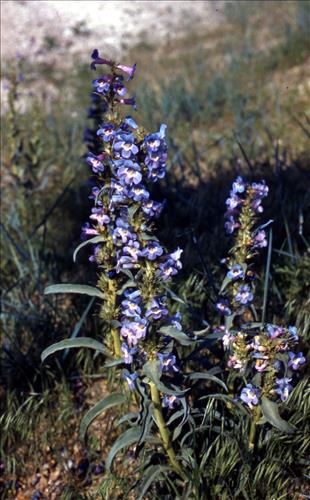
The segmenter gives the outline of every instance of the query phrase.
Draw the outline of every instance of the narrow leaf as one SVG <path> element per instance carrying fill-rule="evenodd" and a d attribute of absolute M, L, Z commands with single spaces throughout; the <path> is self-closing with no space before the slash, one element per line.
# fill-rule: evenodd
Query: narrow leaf
<path fill-rule="evenodd" d="M 93 349 L 103 353 L 107 356 L 111 357 L 111 355 L 105 348 L 102 343 L 98 342 L 97 340 L 86 337 L 80 337 L 73 339 L 66 339 L 52 345 L 47 348 L 43 351 L 41 355 L 41 359 L 42 363 L 44 362 L 47 357 L 56 352 L 61 350 L 73 348 L 77 348 L 84 347 Z"/>
<path fill-rule="evenodd" d="M 73 256 L 73 261 L 76 262 L 76 257 L 81 248 L 89 244 L 94 244 L 105 241 L 102 235 L 99 235 L 85 241 L 78 245 L 74 251 Z"/>
<path fill-rule="evenodd" d="M 173 338 L 179 341 L 181 345 L 186 345 L 184 346 L 192 345 L 196 340 L 195 338 L 191 338 L 184 333 L 180 331 L 176 328 L 172 326 L 168 326 L 160 328 L 159 333 Z"/>
<path fill-rule="evenodd" d="M 55 285 L 52 285 L 45 288 L 44 293 L 45 294 L 71 293 L 83 294 L 104 299 L 105 297 L 103 293 L 98 289 L 94 287 L 86 285 L 72 284 L 59 284 Z"/>
<path fill-rule="evenodd" d="M 269 289 L 269 284 L 270 268 L 272 252 L 272 228 L 270 228 L 269 231 L 269 237 L 268 248 L 267 261 L 265 273 L 264 290 L 263 302 L 262 317 L 262 323 L 265 323 L 267 306 L 268 293 Z"/>
<path fill-rule="evenodd" d="M 210 380 L 220 385 L 224 388 L 225 391 L 227 391 L 227 388 L 224 382 L 220 379 L 212 374 L 206 373 L 195 372 L 195 373 L 190 374 L 188 377 L 189 380 L 198 380 L 196 379 Z"/>
<path fill-rule="evenodd" d="M 121 393 L 115 393 L 107 396 L 100 401 L 87 412 L 83 418 L 81 422 L 79 434 L 79 437 L 82 442 L 85 438 L 86 434 L 88 428 L 95 418 L 96 418 L 104 411 L 114 406 L 118 405 L 123 404 L 126 400 L 125 396 Z"/>
<path fill-rule="evenodd" d="M 122 448 L 127 447 L 135 443 L 139 440 L 141 433 L 141 426 L 128 429 L 115 441 L 108 455 L 106 462 L 106 468 L 108 472 L 110 472 L 113 461 L 116 455 Z"/>
<path fill-rule="evenodd" d="M 77 337 L 80 330 L 87 316 L 87 315 L 93 304 L 95 299 L 93 297 L 88 304 L 82 315 L 80 319 L 75 326 L 75 327 L 70 337 L 72 339 Z M 64 361 L 68 353 L 68 349 L 67 348 L 63 354 L 63 359 Z"/>
<path fill-rule="evenodd" d="M 278 429 L 284 432 L 289 433 L 293 433 L 296 429 L 290 424 L 281 418 L 279 413 L 278 406 L 276 403 L 263 396 L 262 399 L 262 411 L 264 416 L 268 422 Z"/>
<path fill-rule="evenodd" d="M 161 480 L 162 478 L 161 472 L 167 472 L 172 469 L 168 467 L 164 467 L 160 465 L 152 465 L 147 468 L 147 469 L 142 478 L 142 479 L 139 484 L 139 495 L 136 500 L 143 500 L 145 497 L 145 495 L 153 482 L 156 480 Z"/>

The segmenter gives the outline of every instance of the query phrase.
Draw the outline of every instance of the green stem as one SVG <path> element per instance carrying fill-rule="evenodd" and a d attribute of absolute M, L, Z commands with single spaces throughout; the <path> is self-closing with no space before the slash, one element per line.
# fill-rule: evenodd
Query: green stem
<path fill-rule="evenodd" d="M 120 337 L 119 333 L 117 329 L 112 329 L 112 331 L 111 332 L 114 344 L 114 352 L 116 357 L 119 358 L 121 357 L 121 348 Z"/>
<path fill-rule="evenodd" d="M 253 419 L 252 419 L 250 428 L 249 437 L 249 451 L 253 452 L 254 451 L 255 443 L 256 431 L 257 423 L 261 415 L 261 411 L 260 407 L 257 407 L 253 415 Z"/>
<path fill-rule="evenodd" d="M 170 433 L 168 429 L 162 413 L 162 406 L 160 397 L 159 392 L 156 386 L 153 382 L 149 382 L 151 393 L 151 398 L 154 405 L 154 414 L 155 418 L 159 431 L 162 440 L 163 446 L 169 458 L 171 464 L 173 468 L 179 475 L 185 482 L 187 479 L 186 475 L 182 469 L 178 461 L 172 446 L 170 437 Z"/>

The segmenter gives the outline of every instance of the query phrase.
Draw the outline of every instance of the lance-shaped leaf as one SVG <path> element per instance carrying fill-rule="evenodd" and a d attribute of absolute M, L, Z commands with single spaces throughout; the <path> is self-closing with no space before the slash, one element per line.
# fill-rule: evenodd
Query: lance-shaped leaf
<path fill-rule="evenodd" d="M 185 346 L 192 345 L 196 340 L 195 338 L 191 338 L 184 333 L 180 331 L 176 328 L 172 326 L 165 326 L 160 328 L 159 333 L 163 334 L 163 335 L 171 337 L 179 341 L 180 344 Z"/>
<path fill-rule="evenodd" d="M 96 418 L 104 411 L 111 407 L 125 403 L 126 399 L 122 393 L 115 393 L 107 396 L 100 401 L 87 412 L 83 418 L 81 422 L 80 428 L 79 435 L 80 440 L 84 440 L 86 435 L 87 430 L 90 425 L 93 421 Z"/>
<path fill-rule="evenodd" d="M 215 376 L 209 373 L 206 373 L 197 372 L 190 374 L 188 377 L 189 380 L 210 380 L 220 385 L 224 388 L 225 391 L 227 391 L 227 388 L 225 384 L 222 380 Z"/>
<path fill-rule="evenodd" d="M 105 241 L 104 240 L 104 238 L 101 234 L 90 239 L 85 241 L 78 245 L 74 251 L 73 255 L 73 259 L 74 263 L 76 261 L 76 257 L 81 248 L 89 244 L 94 244 Z"/>
<path fill-rule="evenodd" d="M 50 346 L 43 351 L 41 355 L 41 359 L 42 363 L 44 362 L 47 357 L 56 352 L 61 350 L 73 348 L 79 348 L 84 347 L 96 350 L 104 354 L 109 357 L 111 357 L 111 355 L 106 349 L 103 344 L 94 339 L 86 337 L 79 337 L 81 338 L 67 339 L 63 340 Z"/>
<path fill-rule="evenodd" d="M 159 390 L 165 394 L 176 396 L 184 395 L 190 389 L 183 390 L 176 388 L 170 388 L 165 385 L 160 380 L 162 373 L 159 360 L 151 360 L 143 365 L 143 371 L 146 376 L 154 383 Z"/>
<path fill-rule="evenodd" d="M 262 403 L 261 407 L 262 409 L 263 415 L 267 421 L 275 427 L 283 432 L 292 433 L 297 430 L 290 424 L 281 418 L 279 413 L 278 406 L 276 403 L 263 396 L 262 399 Z"/>
<path fill-rule="evenodd" d="M 98 289 L 94 287 L 86 285 L 72 284 L 58 284 L 56 285 L 52 285 L 45 288 L 44 293 L 45 294 L 71 293 L 83 294 L 104 299 L 105 297 L 103 293 Z"/>
<path fill-rule="evenodd" d="M 112 464 L 116 454 L 123 448 L 132 445 L 138 441 L 141 435 L 142 428 L 139 426 L 132 428 L 128 429 L 115 441 L 108 455 L 106 463 L 106 468 L 108 472 L 110 472 Z"/>
<path fill-rule="evenodd" d="M 153 482 L 163 479 L 162 473 L 166 473 L 172 470 L 170 467 L 159 465 L 150 465 L 144 473 L 142 478 L 138 485 L 139 493 L 137 500 L 143 500 L 145 497 L 145 495 Z"/>

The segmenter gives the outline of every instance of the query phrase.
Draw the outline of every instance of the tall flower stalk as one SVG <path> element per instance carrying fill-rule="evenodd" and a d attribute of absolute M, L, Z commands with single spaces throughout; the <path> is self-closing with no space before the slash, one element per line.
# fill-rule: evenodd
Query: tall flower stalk
<path fill-rule="evenodd" d="M 301 352 L 295 353 L 298 340 L 297 329 L 292 326 L 286 327 L 255 321 L 249 322 L 248 318 L 256 318 L 256 312 L 253 304 L 256 278 L 253 268 L 253 259 L 258 250 L 268 245 L 265 229 L 266 225 L 257 227 L 258 216 L 263 212 L 262 201 L 268 194 L 268 188 L 264 182 L 249 184 L 239 177 L 233 183 L 229 198 L 226 200 L 227 207 L 225 227 L 228 234 L 235 235 L 234 244 L 225 263 L 227 271 L 216 308 L 225 318 L 225 326 L 221 327 L 223 345 L 228 354 L 227 368 L 231 373 L 229 385 L 233 393 L 236 380 L 247 381 L 238 396 L 251 412 L 252 420 L 249 436 L 249 449 L 254 450 L 256 427 L 263 413 L 266 420 L 282 430 L 291 431 L 290 426 L 279 417 L 277 403 L 286 401 L 293 388 L 292 382 L 294 375 L 307 361 Z"/>

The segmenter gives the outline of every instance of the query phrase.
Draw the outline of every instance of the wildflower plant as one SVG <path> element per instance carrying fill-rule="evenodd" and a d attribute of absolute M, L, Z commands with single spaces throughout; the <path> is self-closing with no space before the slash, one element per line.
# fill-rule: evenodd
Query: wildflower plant
<path fill-rule="evenodd" d="M 282 431 L 293 432 L 293 428 L 280 417 L 278 406 L 287 400 L 298 377 L 299 372 L 306 362 L 304 355 L 298 351 L 298 342 L 299 338 L 296 327 L 270 324 L 265 321 L 265 310 L 263 306 L 262 321 L 258 322 L 257 313 L 254 306 L 256 276 L 254 269 L 255 256 L 260 249 L 268 246 L 267 235 L 265 229 L 270 222 L 261 226 L 257 225 L 259 215 L 263 212 L 262 201 L 268 194 L 268 186 L 263 182 L 247 183 L 239 176 L 233 183 L 229 197 L 226 202 L 225 227 L 227 233 L 234 236 L 234 243 L 228 257 L 224 262 L 227 270 L 220 292 L 220 296 L 215 306 L 218 312 L 225 318 L 224 323 L 219 329 L 222 333 L 222 343 L 227 354 L 228 386 L 233 396 L 242 402 L 252 415 L 252 423 L 249 439 L 249 448 L 254 449 L 256 424 L 267 421 Z M 267 304 L 265 294 L 264 306 Z M 240 391 L 236 395 L 236 387 Z"/>
<path fill-rule="evenodd" d="M 166 293 L 166 286 L 182 267 L 181 259 L 182 249 L 178 248 L 171 252 L 167 251 L 154 234 L 155 224 L 165 203 L 152 199 L 151 186 L 165 176 L 167 154 L 166 125 L 162 124 L 157 132 L 149 133 L 136 123 L 133 117 L 122 110 L 136 107 L 134 98 L 128 98 L 126 84 L 133 79 L 136 66 L 124 66 L 100 57 L 96 49 L 92 55 L 91 69 L 96 70 L 98 65 L 108 70 L 108 74 L 104 74 L 93 81 L 94 95 L 102 100 L 102 104 L 96 107 L 96 118 L 98 109 L 105 110 L 104 121 L 98 126 L 96 146 L 100 150 L 88 153 L 86 160 L 92 173 L 93 183 L 90 198 L 94 203 L 89 219 L 82 228 L 83 241 L 74 252 L 74 261 L 81 248 L 87 245 L 93 245 L 93 252 L 88 260 L 99 269 L 97 287 L 81 285 L 54 285 L 47 288 L 45 293 L 84 293 L 101 299 L 100 316 L 105 327 L 104 345 L 92 339 L 80 337 L 55 344 L 43 352 L 42 359 L 56 351 L 70 347 L 90 347 L 105 353 L 110 360 L 106 367 L 118 366 L 121 371 L 121 378 L 140 403 L 140 410 L 133 419 L 131 414 L 122 419 L 132 425 L 118 439 L 111 451 L 108 461 L 110 467 L 117 450 L 137 442 L 137 451 L 150 439 L 155 420 L 163 447 L 174 472 L 184 480 L 186 476 L 172 443 L 171 433 L 166 419 L 173 420 L 170 414 L 174 412 L 184 423 L 188 417 L 186 378 L 178 362 L 180 346 L 194 345 L 195 339 L 182 332 L 179 314 L 171 315 L 169 300 Z M 94 417 L 108 406 L 125 403 L 126 397 L 121 393 L 114 393 L 103 400 L 84 417 L 81 426 L 82 437 Z"/>

